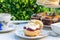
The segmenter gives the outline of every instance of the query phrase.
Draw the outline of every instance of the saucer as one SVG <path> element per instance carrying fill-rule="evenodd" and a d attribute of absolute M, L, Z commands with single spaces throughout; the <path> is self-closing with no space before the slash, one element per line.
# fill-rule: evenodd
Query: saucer
<path fill-rule="evenodd" d="M 1 30 L 0 29 L 0 33 L 7 32 L 15 30 L 15 28 L 9 27 L 8 28 Z"/>
<path fill-rule="evenodd" d="M 58 37 L 60 37 L 60 35 L 53 31 L 51 31 L 50 33 L 49 31 L 49 36 Z"/>
<path fill-rule="evenodd" d="M 19 30 L 21 31 L 16 31 L 15 34 L 19 37 L 26 39 L 40 39 L 48 36 L 47 35 L 44 31 L 41 33 L 41 35 L 33 37 L 25 36 L 23 30 Z"/>
<path fill-rule="evenodd" d="M 10 21 L 14 24 L 19 24 L 28 23 L 29 21 L 30 20 L 25 21 L 27 20 L 23 21 L 24 20 L 20 21 L 16 20 L 18 21 Z"/>
<path fill-rule="evenodd" d="M 0 33 L 7 32 L 9 32 L 15 30 L 15 25 L 12 23 L 10 23 L 8 27 L 7 25 L 7 27 L 2 29 L 1 31 L 0 29 Z"/>
<path fill-rule="evenodd" d="M 52 8 L 60 8 L 60 5 L 51 5 L 47 4 L 49 5 L 44 4 L 45 7 Z"/>

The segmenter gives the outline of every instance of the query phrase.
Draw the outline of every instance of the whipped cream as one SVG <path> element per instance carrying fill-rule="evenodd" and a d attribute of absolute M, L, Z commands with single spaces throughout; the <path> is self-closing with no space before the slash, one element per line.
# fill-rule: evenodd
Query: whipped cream
<path fill-rule="evenodd" d="M 36 28 L 40 28 L 40 25 L 38 23 L 37 25 L 33 23 L 29 23 L 24 27 L 28 28 L 32 28 L 30 29 L 36 30 Z"/>

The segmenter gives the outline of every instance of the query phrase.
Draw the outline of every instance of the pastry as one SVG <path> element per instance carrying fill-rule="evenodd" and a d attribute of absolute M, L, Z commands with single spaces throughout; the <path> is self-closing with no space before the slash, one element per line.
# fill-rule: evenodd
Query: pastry
<path fill-rule="evenodd" d="M 60 4 L 60 0 L 59 1 L 59 6 Z"/>
<path fill-rule="evenodd" d="M 60 15 L 55 15 L 58 13 L 48 13 L 44 12 L 36 14 L 36 16 L 34 16 L 32 15 L 31 19 L 33 16 L 33 19 L 37 19 L 42 21 L 44 25 L 51 25 L 53 23 L 60 22 Z"/>
<path fill-rule="evenodd" d="M 31 20 L 24 28 L 24 33 L 26 36 L 30 36 L 31 37 L 40 35 L 41 31 L 41 30 L 43 27 L 43 23 L 41 21 L 37 20 Z"/>
<path fill-rule="evenodd" d="M 45 0 L 37 0 L 37 3 L 40 4 L 44 4 Z"/>
<path fill-rule="evenodd" d="M 55 23 L 58 22 L 60 18 L 60 15 L 57 15 L 55 13 L 50 13 L 50 14 L 47 13 L 44 18 L 44 16 L 41 17 L 42 18 L 42 21 L 44 25 L 51 25 L 52 23 Z M 43 18 L 42 17 L 43 17 Z"/>
<path fill-rule="evenodd" d="M 59 5 L 59 0 L 48 0 L 44 3 L 47 5 Z"/>

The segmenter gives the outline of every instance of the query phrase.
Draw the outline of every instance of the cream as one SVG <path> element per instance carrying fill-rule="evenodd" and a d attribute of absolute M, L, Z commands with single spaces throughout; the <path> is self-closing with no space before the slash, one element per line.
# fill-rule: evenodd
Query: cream
<path fill-rule="evenodd" d="M 28 28 L 32 28 L 30 29 L 36 30 L 36 28 L 40 28 L 40 25 L 38 23 L 37 25 L 33 23 L 29 23 L 24 27 Z"/>

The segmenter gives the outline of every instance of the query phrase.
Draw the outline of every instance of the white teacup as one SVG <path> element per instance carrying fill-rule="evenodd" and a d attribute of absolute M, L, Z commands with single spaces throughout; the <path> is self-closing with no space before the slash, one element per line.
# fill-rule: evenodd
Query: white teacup
<path fill-rule="evenodd" d="M 52 31 L 53 31 L 58 34 L 60 34 L 60 22 L 58 23 L 51 24 Z"/>
<path fill-rule="evenodd" d="M 2 29 L 5 29 L 9 27 L 9 22 L 10 24 L 11 18 L 12 18 L 10 14 L 5 13 L 1 13 L 0 16 L 0 22 L 3 26 L 2 25 Z"/>

